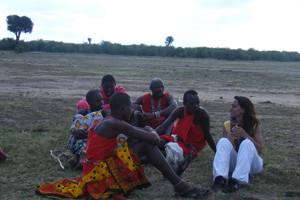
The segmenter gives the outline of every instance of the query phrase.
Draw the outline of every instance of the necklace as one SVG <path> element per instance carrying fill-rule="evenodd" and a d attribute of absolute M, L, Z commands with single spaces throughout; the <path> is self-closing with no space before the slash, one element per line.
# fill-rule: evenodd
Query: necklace
<path fill-rule="evenodd" d="M 161 111 L 161 97 L 159 100 L 158 104 L 157 109 L 155 109 L 153 99 L 151 98 L 152 114 L 153 113 L 157 111 Z"/>

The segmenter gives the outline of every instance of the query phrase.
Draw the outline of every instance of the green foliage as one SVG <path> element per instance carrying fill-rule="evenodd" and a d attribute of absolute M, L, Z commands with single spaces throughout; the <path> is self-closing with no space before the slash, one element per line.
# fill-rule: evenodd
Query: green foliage
<path fill-rule="evenodd" d="M 192 48 L 188 48 L 168 46 L 158 46 L 142 44 L 138 45 L 124 45 L 117 43 L 113 43 L 109 41 L 104 41 L 104 40 L 97 44 L 91 44 L 85 43 L 81 44 L 67 43 L 52 41 L 47 41 L 41 39 L 27 42 L 23 41 L 24 51 L 39 51 L 59 53 L 74 53 L 97 54 L 117 55 L 134 56 L 151 56 L 187 58 L 209 58 L 221 60 L 238 60 L 253 61 L 255 60 L 270 61 L 291 62 L 300 61 L 300 55 L 298 52 L 260 51 L 251 48 L 247 50 L 240 49 L 218 48 L 198 47 Z M 11 38 L 3 38 L 0 42 L 0 50 L 13 50 L 15 41 Z M 16 50 L 20 51 L 21 47 Z"/>
<path fill-rule="evenodd" d="M 165 44 L 167 48 L 168 47 L 174 42 L 174 38 L 172 36 L 168 36 L 165 40 Z"/>
<path fill-rule="evenodd" d="M 16 42 L 15 41 L 13 38 L 3 38 L 0 42 L 0 50 L 13 50 Z"/>
<path fill-rule="evenodd" d="M 19 17 L 18 15 L 10 15 L 8 16 L 7 17 L 7 30 L 14 33 L 16 36 L 16 45 L 18 44 L 21 33 L 21 32 L 26 33 L 31 33 L 32 31 L 33 25 L 34 25 L 30 18 L 29 18 L 26 16 Z"/>

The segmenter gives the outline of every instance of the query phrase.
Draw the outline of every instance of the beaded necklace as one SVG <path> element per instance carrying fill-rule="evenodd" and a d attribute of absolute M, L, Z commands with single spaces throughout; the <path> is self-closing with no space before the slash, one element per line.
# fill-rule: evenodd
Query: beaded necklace
<path fill-rule="evenodd" d="M 156 112 L 157 111 L 161 111 L 161 97 L 159 100 L 158 104 L 157 109 L 155 109 L 152 97 L 151 99 L 152 113 Z"/>

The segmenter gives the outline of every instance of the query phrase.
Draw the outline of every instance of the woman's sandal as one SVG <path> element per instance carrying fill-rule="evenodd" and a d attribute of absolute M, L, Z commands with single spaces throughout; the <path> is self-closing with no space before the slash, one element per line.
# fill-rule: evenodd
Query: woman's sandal
<path fill-rule="evenodd" d="M 201 198 L 209 195 L 213 193 L 211 192 L 213 191 L 202 188 L 198 188 L 193 186 L 193 190 L 191 190 L 181 195 L 177 194 L 174 195 L 178 197 L 189 198 Z M 197 195 L 195 196 L 190 196 L 194 194 L 195 194 Z"/>
<path fill-rule="evenodd" d="M 176 173 L 179 178 L 187 168 L 189 164 L 192 159 L 193 155 L 193 150 L 188 154 L 189 155 L 185 157 L 183 161 L 181 161 L 178 165 L 178 169 Z"/>

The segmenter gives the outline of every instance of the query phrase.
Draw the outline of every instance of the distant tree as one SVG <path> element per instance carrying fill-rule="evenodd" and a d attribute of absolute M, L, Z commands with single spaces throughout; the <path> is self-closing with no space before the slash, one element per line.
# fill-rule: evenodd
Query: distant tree
<path fill-rule="evenodd" d="M 19 42 L 19 38 L 20 39 L 21 32 L 27 33 L 31 33 L 34 25 L 30 18 L 29 18 L 25 16 L 20 17 L 17 15 L 10 15 L 6 17 L 7 19 L 7 30 L 14 33 L 16 36 L 16 46 Z"/>
<path fill-rule="evenodd" d="M 91 44 L 92 39 L 90 38 L 86 38 L 88 39 L 88 43 Z"/>
<path fill-rule="evenodd" d="M 167 48 L 168 47 L 174 42 L 174 38 L 172 36 L 168 36 L 165 40 L 165 44 Z"/>

